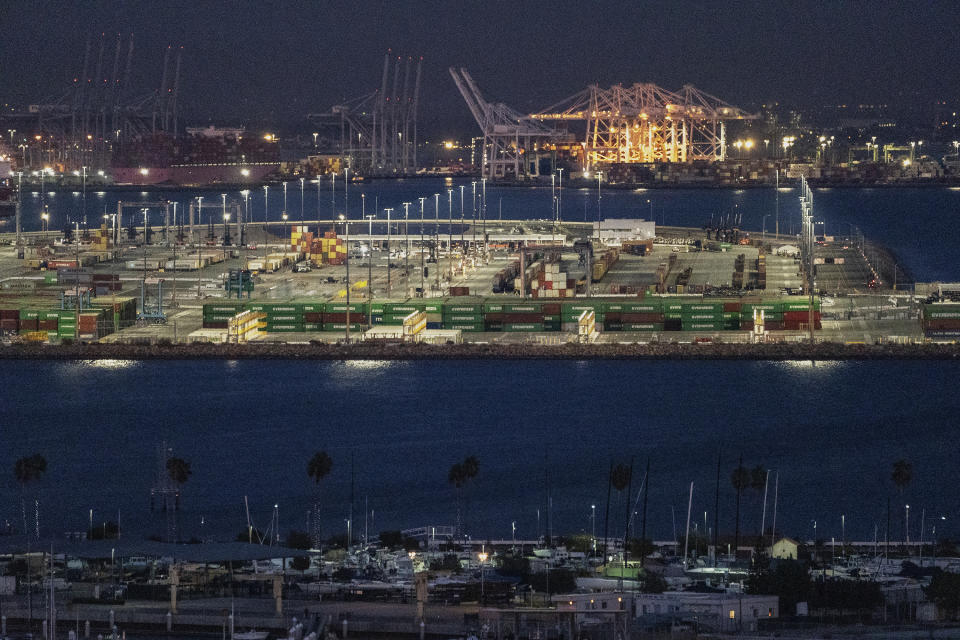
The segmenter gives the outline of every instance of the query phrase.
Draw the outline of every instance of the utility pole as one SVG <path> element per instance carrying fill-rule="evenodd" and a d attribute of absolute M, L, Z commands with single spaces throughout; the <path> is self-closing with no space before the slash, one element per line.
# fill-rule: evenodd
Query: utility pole
<path fill-rule="evenodd" d="M 386 254 L 387 252 L 387 273 L 388 297 L 392 296 L 391 271 L 390 241 L 391 221 L 391 215 L 393 208 L 384 208 L 387 215 Z"/>
<path fill-rule="evenodd" d="M 435 201 L 435 214 L 436 218 L 434 240 L 434 251 L 436 259 L 436 285 L 438 292 L 440 289 L 439 266 L 439 197 L 439 193 L 434 193 Z"/>
<path fill-rule="evenodd" d="M 420 205 L 420 238 L 421 242 L 420 247 L 420 255 L 421 259 L 420 270 L 421 288 L 420 286 L 421 297 L 425 297 L 425 276 L 424 271 L 425 267 L 424 262 L 424 250 L 425 246 L 424 237 L 424 206 L 426 198 L 424 197 L 419 197 Z"/>
<path fill-rule="evenodd" d="M 449 280 L 452 285 L 453 278 L 453 264 L 452 241 L 452 196 L 453 190 L 448 188 L 448 215 L 449 219 L 448 226 L 448 252 L 449 274 Z"/>
<path fill-rule="evenodd" d="M 368 301 L 371 299 L 373 294 L 372 289 L 372 222 L 377 216 L 370 214 L 364 216 L 368 221 L 368 284 L 367 282 L 368 290 Z"/>
<path fill-rule="evenodd" d="M 405 295 L 409 295 L 409 236 L 408 219 L 410 202 L 403 202 L 405 215 L 404 224 L 405 245 L 404 252 L 405 291 Z"/>

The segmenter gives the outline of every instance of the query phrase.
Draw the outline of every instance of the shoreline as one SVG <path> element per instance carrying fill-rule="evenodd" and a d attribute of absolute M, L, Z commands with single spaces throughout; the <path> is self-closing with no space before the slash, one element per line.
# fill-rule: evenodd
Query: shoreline
<path fill-rule="evenodd" d="M 785 361 L 826 361 L 911 360 L 960 361 L 960 346 L 953 344 L 881 344 L 877 345 L 826 343 L 789 343 L 748 345 L 716 343 L 684 344 L 605 344 L 527 345 L 467 344 L 455 345 L 385 344 L 360 343 L 351 345 L 314 343 L 307 344 L 257 343 L 219 345 L 198 343 L 187 345 L 80 344 L 76 345 L 13 345 L 0 347 L 0 360 L 236 360 L 386 360 L 401 361 L 426 360 L 586 360 L 654 361 L 659 360 L 693 361 L 708 360 Z"/>
<path fill-rule="evenodd" d="M 265 185 L 278 185 L 284 183 L 282 178 L 256 182 L 230 184 L 184 185 L 158 184 L 146 185 L 122 184 L 87 184 L 87 192 L 171 192 L 186 191 L 219 192 L 261 188 Z M 875 183 L 851 182 L 836 182 L 818 179 L 807 179 L 813 189 L 907 189 L 960 188 L 960 180 L 917 180 Z M 621 191 L 648 190 L 678 191 L 687 190 L 699 191 L 713 190 L 775 189 L 776 185 L 763 183 L 734 184 L 698 183 L 681 184 L 665 183 L 603 183 L 603 189 Z M 376 182 L 389 182 L 451 179 L 456 180 L 480 179 L 477 175 L 430 175 L 428 176 L 370 177 L 350 182 L 355 185 Z M 487 184 L 491 187 L 520 188 L 545 188 L 550 185 L 547 181 L 530 180 L 526 181 L 492 181 Z M 58 193 L 71 193 L 80 191 L 79 185 L 44 186 L 44 191 Z M 569 183 L 569 189 L 595 188 L 595 181 L 575 179 Z M 798 180 L 783 178 L 780 188 L 794 188 Z M 39 193 L 38 185 L 24 183 L 23 192 Z M 290 176 L 289 181 L 299 178 Z"/>

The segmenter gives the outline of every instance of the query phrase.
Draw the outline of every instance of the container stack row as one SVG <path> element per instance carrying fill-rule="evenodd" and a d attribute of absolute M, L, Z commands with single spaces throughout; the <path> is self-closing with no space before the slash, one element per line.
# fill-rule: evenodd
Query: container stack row
<path fill-rule="evenodd" d="M 923 305 L 922 318 L 922 325 L 926 337 L 935 340 L 944 340 L 955 341 L 960 340 L 960 303 L 934 303 Z"/>
<path fill-rule="evenodd" d="M 75 309 L 62 309 L 50 307 L 26 306 L 15 308 L 9 303 L 3 304 L 8 308 L 0 308 L 0 331 L 11 334 L 15 333 L 26 336 L 33 341 L 44 341 L 56 339 L 68 339 L 95 340 L 124 328 L 131 326 L 136 322 L 137 303 L 135 298 L 106 298 L 92 298 L 90 306 L 81 310 L 79 315 Z"/>
<path fill-rule="evenodd" d="M 698 331 L 703 332 L 752 330 L 760 312 L 767 330 L 806 330 L 810 321 L 810 302 L 806 299 L 765 301 L 760 299 L 745 301 L 701 300 L 649 296 L 642 299 L 593 299 L 570 301 L 551 301 L 464 297 L 429 300 L 418 299 L 351 303 L 349 309 L 350 331 L 361 331 L 370 325 L 400 326 L 411 313 L 424 312 L 426 329 L 452 329 L 464 332 L 577 332 L 579 320 L 584 311 L 593 312 L 597 329 L 605 331 Z M 293 300 L 287 303 L 238 301 L 207 303 L 203 309 L 203 328 L 226 328 L 231 318 L 243 311 L 256 311 L 264 314 L 261 330 L 269 332 L 345 331 L 348 320 L 346 303 L 342 301 Z M 813 310 L 815 328 L 820 329 L 819 302 L 815 300 Z"/>

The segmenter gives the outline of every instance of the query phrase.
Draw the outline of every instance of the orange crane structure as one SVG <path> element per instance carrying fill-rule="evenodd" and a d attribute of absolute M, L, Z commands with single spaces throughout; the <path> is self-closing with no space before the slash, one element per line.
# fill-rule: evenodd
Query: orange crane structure
<path fill-rule="evenodd" d="M 520 160 L 525 156 L 533 157 L 547 145 L 578 141 L 583 155 L 584 171 L 590 171 L 610 164 L 659 163 L 717 162 L 726 159 L 726 123 L 735 120 L 751 120 L 759 117 L 687 84 L 675 93 L 651 83 L 618 84 L 606 89 L 593 85 L 539 112 L 523 115 L 502 104 L 492 104 L 485 101 L 466 70 L 450 68 L 450 72 L 484 134 L 483 175 L 489 179 L 505 178 L 511 173 L 517 178 L 538 176 L 538 169 Z M 573 127 L 582 129 L 582 138 L 572 131 Z"/>

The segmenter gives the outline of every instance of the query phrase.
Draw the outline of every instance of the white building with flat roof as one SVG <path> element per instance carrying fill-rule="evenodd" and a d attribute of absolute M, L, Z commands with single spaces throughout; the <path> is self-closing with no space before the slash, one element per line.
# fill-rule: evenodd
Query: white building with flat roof
<path fill-rule="evenodd" d="M 646 240 L 654 238 L 656 234 L 654 221 L 649 221 L 642 219 L 606 219 L 594 223 L 594 237 L 599 236 L 601 242 L 639 240 Z"/>
<path fill-rule="evenodd" d="M 716 632 L 756 632 L 760 619 L 779 618 L 779 601 L 776 595 L 745 595 L 726 593 L 705 593 L 668 591 L 658 594 L 610 592 L 559 595 L 552 598 L 558 611 L 573 613 L 579 623 L 594 618 L 616 617 L 626 615 L 638 622 L 667 619 L 673 619 L 677 622 L 695 622 L 700 629 L 709 629 Z"/>

